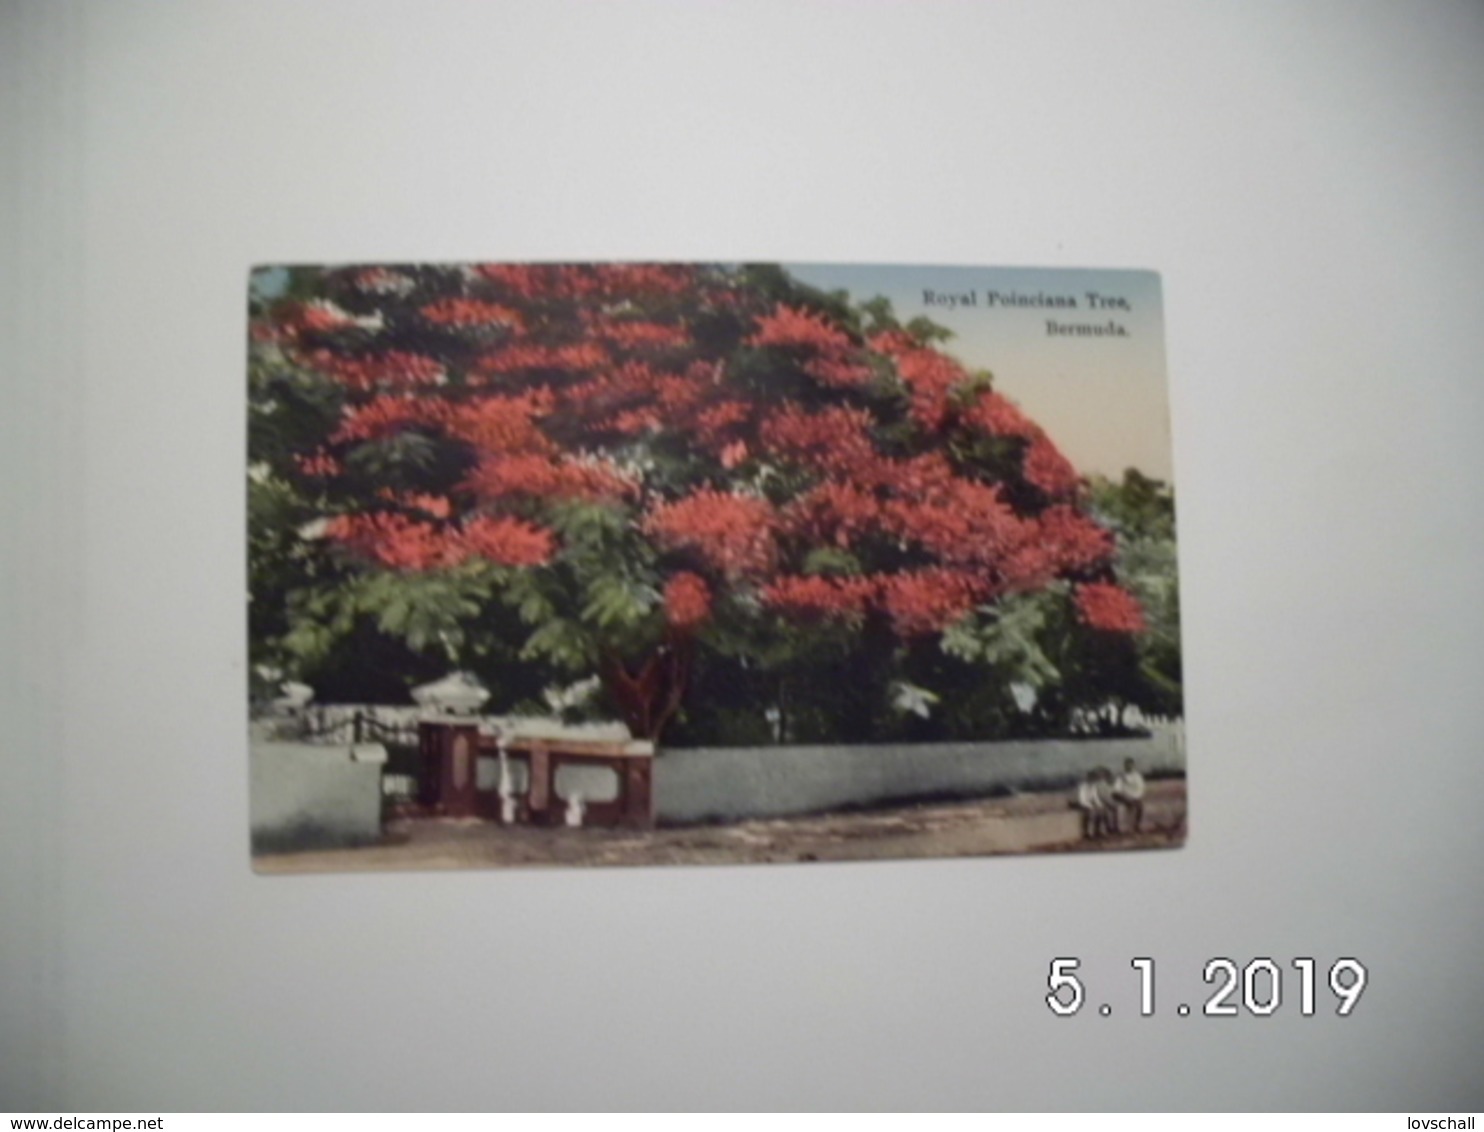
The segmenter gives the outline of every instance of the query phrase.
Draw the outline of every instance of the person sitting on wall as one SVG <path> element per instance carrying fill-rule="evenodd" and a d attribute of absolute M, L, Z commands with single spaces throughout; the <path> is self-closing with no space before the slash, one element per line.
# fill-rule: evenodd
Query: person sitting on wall
<path fill-rule="evenodd" d="M 1116 834 L 1118 830 L 1118 815 L 1115 797 L 1115 776 L 1108 767 L 1100 767 L 1097 771 L 1095 791 L 1098 804 L 1099 836 L 1104 837 Z"/>
<path fill-rule="evenodd" d="M 1091 770 L 1078 784 L 1076 796 L 1072 803 L 1073 807 L 1081 811 L 1082 817 L 1082 835 L 1084 839 L 1092 839 L 1100 836 L 1103 828 L 1103 805 L 1099 793 L 1098 770 Z"/>
<path fill-rule="evenodd" d="M 1126 809 L 1132 817 L 1132 832 L 1140 832 L 1144 812 L 1145 780 L 1139 772 L 1133 759 L 1128 757 L 1125 761 L 1123 771 L 1114 782 L 1112 794 L 1116 809 L 1114 819 L 1116 829 L 1123 827 L 1122 814 Z"/>

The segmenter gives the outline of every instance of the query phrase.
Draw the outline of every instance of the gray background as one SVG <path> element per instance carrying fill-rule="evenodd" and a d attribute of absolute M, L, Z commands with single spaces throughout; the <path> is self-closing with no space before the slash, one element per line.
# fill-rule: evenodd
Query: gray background
<path fill-rule="evenodd" d="M 93 1109 L 661 1106 L 1305 1107 L 1480 1108 L 1483 773 L 1479 734 L 1484 254 L 1484 9 L 1465 3 L 745 3 L 11 3 L 0 4 L 0 373 L 0 641 L 3 780 L 0 797 L 0 1108 Z M 825 866 L 257 878 L 249 871 L 243 605 L 243 299 L 251 262 L 529 257 L 730 258 L 1147 267 L 1164 273 L 1185 595 L 1193 838 L 1179 853 Z M 1373 984 L 1352 1018 L 1177 1019 L 1168 1005 L 1196 997 L 1200 964 L 1214 956 L 1360 956 Z M 1113 1017 L 1052 1018 L 1042 1000 L 1049 959 L 1072 955 Z M 1158 960 L 1164 1015 L 1136 1018 L 1131 956 Z"/>

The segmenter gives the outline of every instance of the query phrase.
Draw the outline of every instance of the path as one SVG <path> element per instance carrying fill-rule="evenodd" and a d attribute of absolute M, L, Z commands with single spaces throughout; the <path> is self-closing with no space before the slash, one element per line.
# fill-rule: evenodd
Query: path
<path fill-rule="evenodd" d="M 1180 779 L 1151 783 L 1143 831 L 1085 843 L 1080 836 L 1080 818 L 1065 793 L 1020 795 L 1015 797 L 726 824 L 632 830 L 508 827 L 472 820 L 428 819 L 390 823 L 385 843 L 363 848 L 259 856 L 253 864 L 262 873 L 596 865 L 711 864 L 976 856 L 1052 851 L 1152 848 L 1179 845 L 1184 841 L 1185 785 Z"/>

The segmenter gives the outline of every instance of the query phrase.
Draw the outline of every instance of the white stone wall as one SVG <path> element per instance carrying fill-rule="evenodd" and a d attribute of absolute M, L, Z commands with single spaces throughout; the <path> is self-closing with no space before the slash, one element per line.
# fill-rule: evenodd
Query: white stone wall
<path fill-rule="evenodd" d="M 999 791 L 1061 788 L 1100 765 L 1116 770 L 1131 756 L 1143 774 L 1184 773 L 1184 748 L 1177 731 L 1166 730 L 1146 738 L 1095 740 L 1046 740 L 1014 742 L 672 749 L 663 751 L 655 763 L 656 810 L 659 820 L 676 822 L 780 816 L 830 810 L 842 807 L 940 798 L 985 796 Z"/>
<path fill-rule="evenodd" d="M 361 844 L 374 841 L 381 833 L 381 762 L 367 759 L 353 760 L 349 748 L 282 742 L 255 742 L 250 746 L 251 774 L 250 819 L 254 851 L 276 851 Z"/>

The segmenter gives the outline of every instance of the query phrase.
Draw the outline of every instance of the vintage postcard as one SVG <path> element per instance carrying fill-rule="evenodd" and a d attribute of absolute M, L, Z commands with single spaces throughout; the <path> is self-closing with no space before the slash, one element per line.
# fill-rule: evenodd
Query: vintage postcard
<path fill-rule="evenodd" d="M 251 848 L 259 872 L 846 860 L 1164 847 L 1182 844 L 1187 826 L 1175 516 L 1160 280 L 1152 271 L 849 265 L 502 262 L 261 267 L 249 283 L 248 428 Z"/>

